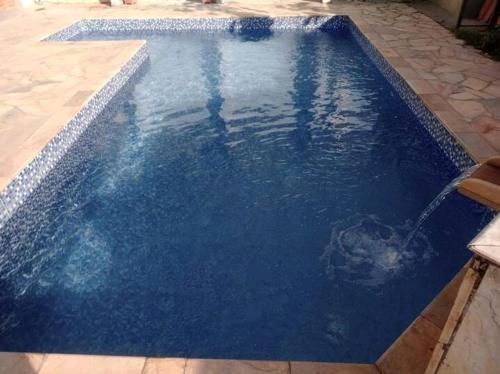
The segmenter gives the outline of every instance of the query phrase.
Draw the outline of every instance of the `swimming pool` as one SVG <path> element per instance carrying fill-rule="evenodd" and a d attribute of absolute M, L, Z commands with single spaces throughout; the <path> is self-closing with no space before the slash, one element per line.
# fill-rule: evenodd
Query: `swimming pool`
<path fill-rule="evenodd" d="M 72 40 L 147 38 L 149 60 L 138 77 L 113 100 L 3 226 L 0 236 L 0 350 L 230 358 L 371 362 L 379 356 L 470 257 L 464 246 L 482 226 L 484 210 L 456 194 L 450 196 L 422 227 L 407 246 L 403 245 L 420 213 L 454 176 L 464 161 L 452 160 L 446 148 L 432 136 L 409 102 L 389 83 L 345 19 L 315 29 L 273 29 L 271 19 L 250 20 L 238 28 L 190 30 L 115 30 L 101 26 L 71 35 Z"/>

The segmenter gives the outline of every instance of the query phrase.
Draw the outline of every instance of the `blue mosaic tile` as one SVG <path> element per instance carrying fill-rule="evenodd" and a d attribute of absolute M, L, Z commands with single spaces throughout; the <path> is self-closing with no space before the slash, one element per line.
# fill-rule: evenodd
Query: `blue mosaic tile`
<path fill-rule="evenodd" d="M 84 32 L 95 31 L 104 32 L 109 31 L 138 32 L 212 30 L 254 30 L 259 29 L 282 30 L 300 29 L 305 30 L 349 30 L 361 47 L 415 114 L 424 128 L 430 133 L 444 152 L 461 171 L 475 163 L 416 94 L 347 16 L 313 16 L 311 17 L 287 17 L 201 18 L 139 19 L 87 19 L 79 21 L 68 27 L 47 37 L 43 41 L 62 41 L 75 40 Z M 37 187 L 79 137 L 92 123 L 97 116 L 105 111 L 109 102 L 129 84 L 148 58 L 146 45 L 145 44 L 100 91 L 95 94 L 81 110 L 35 158 L 0 194 L 0 228 L 13 215 L 15 211 Z"/>
<path fill-rule="evenodd" d="M 122 68 L 102 89 L 92 96 L 88 102 L 40 152 L 10 183 L 0 194 L 0 204 L 3 208 L 0 212 L 0 228 L 4 225 L 26 198 L 31 194 L 67 151 L 77 140 L 86 128 L 90 126 L 95 118 L 104 111 L 107 105 L 134 76 L 139 72 L 139 68 L 148 60 L 147 45 L 143 45 Z"/>
<path fill-rule="evenodd" d="M 476 163 L 473 160 L 453 136 L 425 104 L 422 100 L 411 88 L 408 84 L 373 45 L 369 41 L 351 20 L 348 25 L 353 36 L 361 47 L 396 91 L 403 99 L 419 120 L 420 124 L 428 131 L 442 150 L 455 165 L 459 170 L 463 171 Z"/>
<path fill-rule="evenodd" d="M 86 20 L 81 20 L 64 29 L 60 31 L 50 35 L 41 41 L 68 41 L 77 35 L 85 31 L 84 26 Z"/>
<path fill-rule="evenodd" d="M 232 17 L 220 18 L 179 18 L 157 19 L 87 19 L 79 21 L 67 28 L 44 39 L 44 41 L 66 41 L 71 40 L 83 32 L 94 31 L 105 32 L 110 31 L 117 32 L 121 31 L 126 32 L 149 31 L 149 32 L 164 31 L 193 31 L 198 30 L 202 31 L 213 30 L 259 30 L 263 29 L 276 30 L 290 30 L 294 29 L 309 30 L 344 30 L 348 24 L 349 20 L 347 16 L 321 16 L 299 17 L 295 16 L 293 17 L 254 17 L 236 18 Z"/>

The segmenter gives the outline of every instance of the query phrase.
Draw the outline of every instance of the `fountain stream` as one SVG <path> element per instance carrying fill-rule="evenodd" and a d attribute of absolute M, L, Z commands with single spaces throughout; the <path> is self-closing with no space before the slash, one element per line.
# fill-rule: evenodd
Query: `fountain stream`
<path fill-rule="evenodd" d="M 462 181 L 469 177 L 481 165 L 474 165 L 463 172 L 449 183 L 444 188 L 428 205 L 421 214 L 415 224 L 413 228 L 409 233 L 404 241 L 403 248 L 406 248 L 413 238 L 415 234 L 431 214 L 437 209 L 450 193 L 454 191 Z"/>

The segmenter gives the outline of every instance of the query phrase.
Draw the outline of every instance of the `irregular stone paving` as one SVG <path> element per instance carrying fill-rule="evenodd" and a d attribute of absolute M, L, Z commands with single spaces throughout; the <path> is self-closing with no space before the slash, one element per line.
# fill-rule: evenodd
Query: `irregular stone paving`
<path fill-rule="evenodd" d="M 104 5 L 45 5 L 43 9 L 11 7 L 12 0 L 0 0 L 0 191 L 27 164 L 68 121 L 91 95 L 108 81 L 142 44 L 138 41 L 75 42 L 41 43 L 42 38 L 82 18 L 126 18 L 230 16 L 258 15 L 263 16 L 337 14 L 348 14 L 365 34 L 476 160 L 480 161 L 500 153 L 500 63 L 491 60 L 473 48 L 466 46 L 451 33 L 430 19 L 404 4 L 372 4 L 352 2 L 335 2 L 327 6 L 318 2 L 294 0 L 280 1 L 229 1 L 222 5 L 203 6 L 192 2 L 166 2 L 163 6 L 140 5 L 129 7 L 110 8 Z M 377 373 L 374 365 L 354 365 L 282 362 L 249 362 L 121 357 L 0 353 L 0 373 L 149 373 Z"/>
<path fill-rule="evenodd" d="M 451 33 L 424 15 L 401 4 L 378 5 L 360 10 L 360 15 L 353 17 L 358 23 L 364 23 L 362 29 L 385 56 L 429 107 L 461 142 L 476 160 L 480 161 L 500 153 L 500 62 L 493 61 L 472 47 L 465 45 Z"/>

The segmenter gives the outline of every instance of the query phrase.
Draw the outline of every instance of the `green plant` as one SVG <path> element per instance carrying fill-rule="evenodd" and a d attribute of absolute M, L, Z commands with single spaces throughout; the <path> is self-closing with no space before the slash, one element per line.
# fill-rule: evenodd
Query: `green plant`
<path fill-rule="evenodd" d="M 459 29 L 456 33 L 457 37 L 466 41 L 466 43 L 474 46 L 491 55 L 495 59 L 500 60 L 500 28 L 495 28 L 483 30 L 477 29 Z"/>

